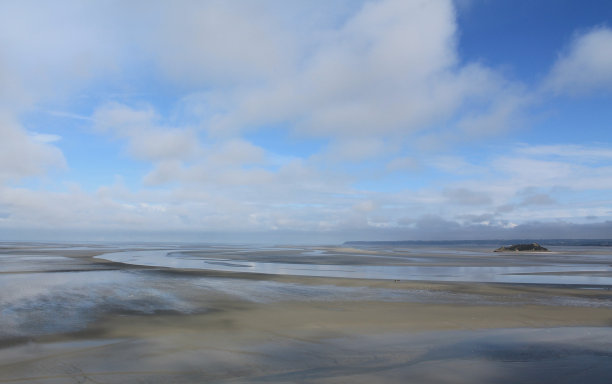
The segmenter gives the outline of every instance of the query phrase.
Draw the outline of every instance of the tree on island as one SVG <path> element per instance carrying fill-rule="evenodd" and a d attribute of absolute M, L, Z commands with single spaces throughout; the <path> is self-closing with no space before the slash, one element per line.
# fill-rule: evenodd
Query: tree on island
<path fill-rule="evenodd" d="M 494 252 L 505 252 L 509 251 L 520 252 L 533 252 L 531 251 L 540 252 L 545 252 L 549 250 L 534 242 L 530 244 L 517 244 L 509 246 L 503 246 L 495 250 Z"/>

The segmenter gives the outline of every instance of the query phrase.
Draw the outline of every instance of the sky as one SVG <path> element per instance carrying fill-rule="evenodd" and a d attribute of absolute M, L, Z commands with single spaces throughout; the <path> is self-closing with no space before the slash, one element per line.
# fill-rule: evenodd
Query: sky
<path fill-rule="evenodd" d="M 605 0 L 501 0 L 171 1 L 0 1 L 0 240 L 166 241 L 312 243 L 357 240 L 428 240 L 544 238 L 612 238 L 612 2 Z"/>

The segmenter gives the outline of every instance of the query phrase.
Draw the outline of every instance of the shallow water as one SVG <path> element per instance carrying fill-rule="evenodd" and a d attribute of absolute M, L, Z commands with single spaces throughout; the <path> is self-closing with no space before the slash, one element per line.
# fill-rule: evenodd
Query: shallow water
<path fill-rule="evenodd" d="M 173 247 L 163 250 L 155 249 L 107 253 L 100 258 L 136 265 L 284 275 L 337 277 L 355 277 L 369 279 L 456 281 L 471 282 L 515 282 L 566 284 L 584 284 L 584 288 L 603 290 L 603 294 L 586 297 L 518 295 L 501 299 L 465 293 L 409 289 L 374 288 L 361 286 L 310 285 L 254 279 L 209 277 L 187 274 L 167 274 L 162 271 L 105 263 L 96 263 L 87 257 L 67 257 L 70 246 L 43 247 L 22 245 L 17 253 L 5 248 L 0 255 L 0 339 L 78 330 L 107 313 L 129 313 L 146 314 L 171 312 L 184 314 L 203 313 L 212 308 L 210 302 L 221 295 L 242 301 L 260 303 L 287 301 L 379 301 L 394 302 L 502 305 L 508 299 L 514 303 L 587 307 L 611 307 L 612 303 L 606 293 L 612 284 L 610 276 L 596 276 L 595 273 L 607 273 L 611 270 L 609 256 L 602 254 L 585 256 L 588 263 L 576 263 L 582 259 L 578 254 L 540 256 L 536 265 L 508 261 L 513 255 L 491 258 L 491 253 L 464 251 L 467 266 L 442 266 L 454 255 L 446 250 L 429 251 L 442 257 L 427 257 L 417 253 L 403 254 L 388 260 L 388 254 L 363 255 L 339 254 L 331 251 L 306 247 L 262 248 L 243 246 L 204 246 L 194 249 Z M 316 260 L 325 260 L 329 257 L 338 257 L 332 260 L 347 260 L 347 265 L 317 264 Z M 429 265 L 383 265 L 399 260 L 406 262 L 428 261 Z M 107 252 L 113 248 L 91 246 L 87 251 Z M 265 261 L 283 259 L 284 252 L 292 252 L 285 263 Z M 579 273 L 575 275 L 544 275 L 550 273 Z M 379 265 L 360 265 L 363 260 Z M 456 265 L 461 259 L 452 259 Z M 492 265 L 482 265 L 493 260 Z M 471 266 L 475 261 L 480 266 Z"/>
<path fill-rule="evenodd" d="M 589 258 L 590 264 L 565 263 L 563 257 L 559 261 L 543 259 L 538 265 L 480 266 L 447 266 L 439 265 L 425 266 L 387 265 L 341 265 L 249 261 L 246 257 L 242 259 L 233 259 L 205 257 L 192 253 L 177 252 L 173 250 L 157 250 L 155 251 L 134 251 L 107 253 L 97 257 L 107 260 L 135 265 L 210 270 L 214 271 L 260 273 L 278 275 L 400 280 L 504 283 L 555 284 L 584 285 L 612 285 L 612 265 L 604 264 L 610 260 L 603 255 L 598 259 Z M 309 250 L 303 253 L 304 256 L 321 255 L 321 251 Z M 491 256 L 483 253 L 478 261 L 485 264 Z M 473 257 L 477 257 L 479 253 L 460 251 Z"/>

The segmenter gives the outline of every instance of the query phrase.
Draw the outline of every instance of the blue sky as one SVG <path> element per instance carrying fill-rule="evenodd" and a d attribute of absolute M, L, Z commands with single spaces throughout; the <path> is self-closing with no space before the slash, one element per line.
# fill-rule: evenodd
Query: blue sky
<path fill-rule="evenodd" d="M 373 1 L 244 1 L 209 1 L 3 2 L 0 6 L 0 235 L 3 239 L 52 240 L 178 240 L 201 241 L 332 242 L 360 239 L 444 239 L 612 237 L 612 4 L 608 1 L 541 0 Z"/>

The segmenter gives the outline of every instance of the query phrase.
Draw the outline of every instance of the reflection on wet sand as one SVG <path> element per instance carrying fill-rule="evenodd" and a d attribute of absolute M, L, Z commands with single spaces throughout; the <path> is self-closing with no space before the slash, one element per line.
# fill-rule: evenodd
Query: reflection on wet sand
<path fill-rule="evenodd" d="M 610 284 L 498 284 L 471 282 L 348 278 L 247 273 L 235 265 L 282 262 L 307 270 L 312 263 L 350 269 L 356 266 L 463 268 L 467 266 L 501 268 L 567 266 L 603 272 L 611 263 L 609 249 L 560 250 L 536 260 L 528 255 L 492 257 L 486 250 L 407 250 L 389 249 L 357 251 L 330 247 L 271 247 L 265 248 L 217 246 L 185 247 L 134 246 L 130 247 L 11 244 L 0 248 L 0 382 L 68 383 L 114 383 L 137 382 L 157 383 L 240 382 L 299 382 L 542 383 L 612 383 L 612 293 Z M 173 266 L 137 266 L 93 257 L 119 251 L 134 252 L 176 252 Z M 184 260 L 200 261 L 213 258 L 224 270 L 185 269 Z M 572 275 L 556 275 L 564 280 Z"/>

